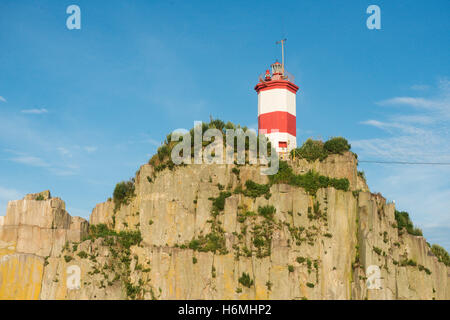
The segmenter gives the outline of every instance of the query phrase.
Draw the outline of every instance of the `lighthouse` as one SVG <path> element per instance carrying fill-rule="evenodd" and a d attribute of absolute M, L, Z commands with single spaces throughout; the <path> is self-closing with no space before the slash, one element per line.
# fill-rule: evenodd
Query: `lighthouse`
<path fill-rule="evenodd" d="M 268 69 L 265 74 L 259 77 L 259 82 L 254 88 L 258 95 L 258 132 L 266 135 L 272 146 L 277 152 L 282 157 L 286 156 L 292 149 L 296 148 L 296 94 L 299 88 L 295 85 L 293 76 L 284 70 L 284 49 L 283 52 L 283 63 L 276 62 L 271 65 L 271 73 Z M 282 45 L 285 40 L 281 40 Z"/>

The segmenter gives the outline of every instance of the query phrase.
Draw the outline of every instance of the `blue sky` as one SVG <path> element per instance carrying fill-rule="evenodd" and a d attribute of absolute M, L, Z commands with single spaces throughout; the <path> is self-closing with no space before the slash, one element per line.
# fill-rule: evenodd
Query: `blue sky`
<path fill-rule="evenodd" d="M 25 194 L 50 189 L 53 195 L 65 200 L 69 213 L 87 218 L 95 204 L 110 197 L 116 183 L 129 178 L 148 160 L 167 133 L 177 128 L 191 128 L 195 120 L 208 120 L 210 115 L 252 127 L 257 124 L 257 96 L 253 89 L 260 74 L 282 54 L 274 42 L 286 36 L 286 69 L 295 76 L 300 89 L 297 100 L 298 144 L 309 137 L 326 139 L 332 136 L 347 137 L 361 160 L 437 162 L 450 162 L 449 125 L 450 121 L 449 0 L 423 1 L 251 1 L 23 1 L 1 0 L 0 5 L 0 216 L 5 213 L 7 201 L 20 198 Z M 396 202 L 399 209 L 408 211 L 431 243 L 440 243 L 450 250 L 450 166 L 374 164 L 361 163 L 359 168 L 365 171 L 371 189 Z M 75 3 L 81 8 L 82 30 L 68 30 L 66 8 Z M 381 30 L 368 30 L 366 9 L 371 3 L 381 7 Z"/>

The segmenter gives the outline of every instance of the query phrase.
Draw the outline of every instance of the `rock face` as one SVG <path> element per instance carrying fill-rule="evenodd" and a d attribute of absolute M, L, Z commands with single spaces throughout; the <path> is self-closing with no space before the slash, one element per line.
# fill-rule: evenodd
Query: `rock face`
<path fill-rule="evenodd" d="M 290 163 L 296 173 L 303 173 L 311 169 L 329 177 L 349 179 L 350 191 L 337 190 L 331 187 L 319 189 L 313 196 L 302 188 L 283 184 L 271 185 L 269 193 L 253 195 L 238 191 L 249 180 L 265 185 L 269 180 L 254 166 L 214 165 L 191 165 L 157 171 L 151 165 L 142 165 L 135 178 L 135 196 L 122 206 L 110 200 L 95 207 L 90 218 L 91 225 L 103 224 L 120 236 L 141 234 L 143 240 L 130 245 L 106 236 L 80 241 L 87 235 L 88 223 L 82 219 L 70 217 L 65 210 L 64 202 L 47 194 L 26 196 L 24 200 L 9 202 L 6 218 L 0 220 L 0 298 L 53 299 L 125 299 L 129 298 L 164 299 L 450 299 L 449 269 L 434 256 L 424 238 L 408 234 L 395 227 L 394 205 L 378 194 L 372 194 L 363 179 L 357 173 L 357 162 L 351 152 L 311 163 L 299 159 Z M 79 285 L 74 288 L 71 284 L 73 265 L 80 270 Z M 380 274 L 379 286 L 373 287 L 371 271 Z"/>
<path fill-rule="evenodd" d="M 39 299 L 41 290 L 44 270 L 49 257 L 58 257 L 66 242 L 80 241 L 82 237 L 87 235 L 88 229 L 88 222 L 78 217 L 71 217 L 65 210 L 65 204 L 61 199 L 51 198 L 50 193 L 47 191 L 39 194 L 28 195 L 22 200 L 13 201 L 9 202 L 6 215 L 0 225 L 0 298 L 7 299 Z"/>

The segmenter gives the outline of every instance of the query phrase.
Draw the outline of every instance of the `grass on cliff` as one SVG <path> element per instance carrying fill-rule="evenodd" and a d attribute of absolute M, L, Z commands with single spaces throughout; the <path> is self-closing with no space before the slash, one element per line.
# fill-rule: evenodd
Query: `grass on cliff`
<path fill-rule="evenodd" d="M 250 288 L 254 283 L 255 282 L 251 279 L 249 274 L 244 272 L 243 272 L 240 278 L 238 279 L 239 283 L 248 288 Z"/>
<path fill-rule="evenodd" d="M 99 224 L 89 226 L 89 233 L 88 237 L 82 240 L 93 240 L 103 238 L 103 244 L 108 247 L 110 254 L 110 258 L 109 262 L 99 266 L 94 266 L 94 270 L 92 274 L 98 273 L 103 275 L 104 279 L 103 281 L 107 281 L 108 285 L 112 285 L 116 281 L 120 280 L 127 298 L 132 299 L 142 299 L 145 293 L 144 286 L 145 283 L 140 278 L 137 284 L 133 283 L 131 277 L 131 263 L 134 258 L 136 262 L 135 270 L 142 270 L 142 266 L 138 264 L 137 256 L 132 257 L 130 247 L 136 245 L 141 245 L 142 239 L 140 231 L 123 231 L 117 232 L 108 228 L 106 224 Z M 110 279 L 104 271 L 108 269 L 114 272 L 114 278 Z M 88 257 L 87 252 L 81 251 L 78 256 L 83 259 Z M 91 254 L 91 261 L 96 263 L 95 255 Z"/>
<path fill-rule="evenodd" d="M 217 216 L 219 213 L 220 212 L 224 210 L 225 203 L 225 199 L 231 196 L 231 194 L 232 193 L 228 192 L 221 191 L 218 197 L 214 198 L 210 198 L 208 199 L 212 201 L 212 210 L 213 216 Z"/>
<path fill-rule="evenodd" d="M 404 227 L 408 233 L 412 235 L 419 236 L 423 236 L 422 230 L 419 228 L 415 228 L 412 221 L 410 219 L 408 212 L 404 211 L 399 211 L 395 210 L 395 217 L 397 224 L 397 228 L 401 231 Z"/>
<path fill-rule="evenodd" d="M 436 244 L 433 244 L 431 248 L 431 250 L 436 257 L 437 257 L 439 261 L 444 263 L 446 266 L 450 266 L 450 257 L 448 252 L 442 247 Z"/>
<path fill-rule="evenodd" d="M 83 240 L 94 240 L 99 238 L 103 238 L 108 239 L 112 238 L 116 239 L 117 243 L 123 247 L 127 249 L 134 245 L 139 245 L 143 239 L 141 235 L 140 231 L 123 231 L 117 232 L 108 228 L 106 224 L 99 224 L 95 225 L 90 225 L 89 229 L 89 233 L 88 237 Z"/>
<path fill-rule="evenodd" d="M 342 154 L 347 151 L 351 150 L 351 146 L 345 138 L 341 137 L 336 137 L 324 142 L 318 140 L 308 139 L 304 142 L 302 146 L 291 151 L 291 155 L 296 157 L 305 159 L 310 162 L 317 160 L 323 161 L 325 159 L 331 154 Z"/>
<path fill-rule="evenodd" d="M 271 195 L 270 192 L 270 184 L 259 184 L 251 180 L 247 180 L 245 183 L 245 189 L 243 189 L 241 185 L 235 188 L 234 193 L 235 194 L 242 194 L 248 197 L 255 198 L 262 196 L 263 196 L 267 199 L 269 199 Z"/>
<path fill-rule="evenodd" d="M 302 146 L 291 151 L 291 156 L 305 159 L 311 162 L 318 159 L 322 161 L 332 154 L 342 154 L 347 151 L 350 151 L 351 146 L 345 138 L 341 137 L 334 137 L 325 142 L 318 140 L 309 139 L 304 142 Z M 175 166 L 171 159 L 171 155 L 173 148 L 180 142 L 176 141 L 172 141 L 172 135 L 168 134 L 162 145 L 157 149 L 157 153 L 148 162 L 154 167 L 156 172 L 164 170 L 166 167 L 172 170 Z M 209 123 L 202 122 L 202 135 L 209 129 L 217 129 L 222 132 L 224 137 L 226 137 L 226 129 L 242 129 L 245 143 L 245 150 L 249 151 L 250 140 L 249 136 L 259 138 L 257 134 L 247 128 L 246 126 L 242 127 L 238 124 L 230 122 L 226 123 L 219 119 L 211 119 Z M 191 158 L 194 154 L 194 127 L 189 132 L 191 143 Z M 274 151 L 270 143 L 266 138 L 264 138 L 267 143 L 267 152 L 269 156 Z M 204 148 L 215 141 L 202 141 L 202 147 Z M 238 137 L 235 137 L 233 142 L 235 153 L 237 150 L 237 145 Z M 223 139 L 224 148 L 226 145 L 226 139 Z M 259 143 L 257 146 L 257 152 L 259 152 Z"/>
<path fill-rule="evenodd" d="M 304 188 L 310 195 L 315 195 L 318 189 L 321 188 L 334 187 L 335 189 L 347 191 L 349 190 L 350 182 L 345 178 L 338 179 L 320 175 L 320 174 L 311 170 L 304 174 L 295 174 L 290 166 L 284 161 L 280 161 L 279 166 L 279 170 L 275 175 L 269 176 L 270 184 L 284 183 L 295 186 Z"/>
<path fill-rule="evenodd" d="M 235 124 L 229 121 L 226 123 L 219 119 L 211 119 L 209 123 L 203 122 L 201 123 L 202 137 L 208 129 L 216 129 L 222 132 L 223 136 L 223 146 L 225 147 L 227 143 L 226 138 L 226 129 L 241 129 L 244 136 L 245 150 L 250 151 L 250 136 L 259 140 L 259 136 L 254 131 L 250 130 L 245 126 L 241 127 L 239 124 Z M 157 149 L 157 153 L 149 160 L 149 164 L 153 166 L 156 172 L 161 171 L 167 168 L 173 170 L 175 166 L 171 159 L 171 154 L 173 149 L 180 141 L 172 141 L 172 135 L 168 134 L 162 145 Z M 191 157 L 194 157 L 194 128 L 191 128 L 189 132 L 191 143 Z M 272 151 L 271 145 L 267 138 L 263 137 L 267 144 L 267 152 L 269 156 Z M 212 141 L 202 141 L 202 148 L 206 147 L 210 144 L 214 142 L 213 138 Z M 234 145 L 234 151 L 237 152 L 237 145 L 238 137 L 236 136 L 233 141 Z M 256 151 L 259 152 L 259 143 Z"/>
<path fill-rule="evenodd" d="M 135 197 L 135 182 L 134 178 L 132 178 L 128 181 L 124 181 L 117 183 L 113 193 L 113 199 L 115 206 L 115 211 L 119 209 L 120 209 L 121 205 L 127 205 L 130 201 L 131 199 Z"/>

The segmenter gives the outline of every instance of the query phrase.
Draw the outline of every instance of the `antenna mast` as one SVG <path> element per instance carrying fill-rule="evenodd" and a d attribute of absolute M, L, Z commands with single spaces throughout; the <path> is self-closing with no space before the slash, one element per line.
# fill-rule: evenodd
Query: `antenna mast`
<path fill-rule="evenodd" d="M 281 42 L 282 52 L 282 68 L 283 78 L 284 76 L 284 44 L 287 40 L 286 38 L 276 42 L 276 44 L 280 44 Z"/>

